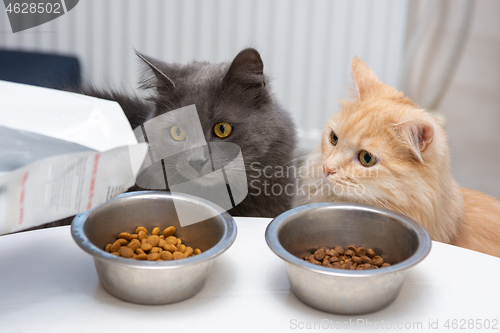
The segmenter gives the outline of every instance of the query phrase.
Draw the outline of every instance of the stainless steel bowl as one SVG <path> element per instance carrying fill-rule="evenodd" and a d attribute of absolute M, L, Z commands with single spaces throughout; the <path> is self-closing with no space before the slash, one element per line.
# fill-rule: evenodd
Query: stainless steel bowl
<path fill-rule="evenodd" d="M 412 219 L 393 211 L 368 205 L 349 203 L 318 203 L 295 208 L 280 215 L 269 224 L 265 233 L 267 243 L 274 253 L 285 261 L 290 286 L 296 296 L 306 304 L 323 311 L 341 314 L 359 314 L 377 311 L 387 306 L 395 300 L 402 286 L 407 270 L 425 258 L 431 249 L 431 239 L 426 230 Z M 381 253 L 381 258 L 393 265 L 386 268 L 370 270 L 344 270 L 325 267 L 306 262 L 300 259 L 321 247 L 332 247 L 337 245 L 344 247 L 351 245 L 374 249 L 377 254 Z"/>
<path fill-rule="evenodd" d="M 213 260 L 229 248 L 236 238 L 236 225 L 232 217 L 220 208 L 209 202 L 192 196 L 163 192 L 139 192 L 125 193 L 91 211 L 76 216 L 72 222 L 71 231 L 74 240 L 83 250 L 93 256 L 96 270 L 102 285 L 109 293 L 125 301 L 142 304 L 167 304 L 182 301 L 195 295 L 203 288 L 209 275 Z M 157 226 L 163 229 L 172 224 L 177 230 L 175 235 L 183 240 L 186 244 L 202 250 L 200 255 L 178 260 L 155 262 L 142 261 L 118 257 L 104 251 L 105 245 L 114 241 L 119 233 L 124 232 L 133 233 L 138 226 L 143 226 L 150 230 Z M 214 217 L 201 222 L 181 227 L 176 213 L 173 198 L 177 207 L 181 206 L 195 213 L 211 213 Z"/>

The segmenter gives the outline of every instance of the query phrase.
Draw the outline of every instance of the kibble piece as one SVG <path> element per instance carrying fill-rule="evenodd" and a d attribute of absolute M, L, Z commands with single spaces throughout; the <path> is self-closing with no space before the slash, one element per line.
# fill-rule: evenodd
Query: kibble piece
<path fill-rule="evenodd" d="M 179 247 L 180 246 L 182 242 L 180 238 L 179 239 L 178 237 L 176 246 Z"/>
<path fill-rule="evenodd" d="M 157 235 L 157 237 L 160 233 L 160 229 L 159 227 L 155 227 L 155 229 L 154 227 L 151 233 L 153 235 Z"/>
<path fill-rule="evenodd" d="M 169 227 L 163 230 L 163 236 L 166 238 L 175 234 L 176 230 L 176 228 L 172 226 Z"/>
<path fill-rule="evenodd" d="M 345 251 L 345 256 L 349 256 L 351 257 L 355 255 L 355 252 L 353 250 L 349 249 Z"/>
<path fill-rule="evenodd" d="M 151 244 L 147 243 L 146 244 L 142 244 L 141 247 L 142 250 L 145 251 L 149 251 L 154 247 Z"/>
<path fill-rule="evenodd" d="M 135 251 L 142 246 L 141 245 L 141 244 L 138 239 L 132 239 L 128 245 L 127 246 L 133 250 L 134 251 Z"/>
<path fill-rule="evenodd" d="M 172 260 L 173 258 L 173 256 L 171 252 L 167 251 L 162 251 L 164 252 L 160 253 L 160 259 L 165 260 Z"/>
<path fill-rule="evenodd" d="M 140 254 L 145 254 L 144 250 L 140 249 L 142 248 L 137 248 L 135 252 L 139 255 Z"/>
<path fill-rule="evenodd" d="M 128 241 L 130 241 L 132 239 L 130 233 L 124 232 L 120 233 L 118 236 L 118 238 L 122 238 Z"/>
<path fill-rule="evenodd" d="M 175 251 L 173 254 L 173 258 L 174 260 L 179 259 L 185 258 L 185 257 L 184 253 L 178 252 L 180 251 Z"/>
<path fill-rule="evenodd" d="M 315 259 L 314 255 L 310 255 L 308 259 L 310 260 L 308 261 L 314 264 L 321 265 L 321 262 Z"/>
<path fill-rule="evenodd" d="M 372 261 L 372 265 L 379 266 L 380 266 L 384 263 L 383 259 L 379 256 L 375 256 Z"/>
<path fill-rule="evenodd" d="M 369 248 L 368 250 L 367 248 L 367 256 L 371 258 L 374 258 L 375 257 L 375 253 L 373 249 Z"/>
<path fill-rule="evenodd" d="M 171 244 L 165 244 L 163 247 L 164 250 L 166 251 L 170 251 L 172 253 L 176 251 L 177 251 L 177 247 Z"/>
<path fill-rule="evenodd" d="M 362 256 L 366 255 L 366 249 L 363 247 L 358 247 L 355 252 L 356 252 L 357 255 L 361 257 Z"/>
<path fill-rule="evenodd" d="M 327 250 L 325 253 L 330 256 L 333 257 L 337 257 L 339 256 L 338 252 L 333 249 L 329 249 L 331 250 Z"/>
<path fill-rule="evenodd" d="M 116 241 L 112 244 L 112 245 L 109 250 L 111 251 L 109 252 L 118 252 L 121 246 L 121 244 L 118 240 Z"/>
<path fill-rule="evenodd" d="M 158 246 L 159 242 L 159 239 L 158 235 L 152 235 L 147 238 L 148 243 L 152 245 L 154 247 Z"/>
<path fill-rule="evenodd" d="M 353 256 L 352 259 L 352 261 L 356 264 L 361 264 L 363 263 L 363 259 L 361 257 L 357 256 Z"/>
<path fill-rule="evenodd" d="M 342 247 L 338 246 L 333 249 L 340 255 L 343 255 L 344 253 L 344 249 Z"/>
<path fill-rule="evenodd" d="M 122 246 L 119 251 L 120 255 L 123 257 L 129 258 L 133 257 L 134 251 L 130 248 L 127 246 Z"/>
<path fill-rule="evenodd" d="M 147 255 L 147 260 L 150 261 L 154 261 L 159 259 L 160 258 L 160 254 L 158 253 L 151 253 Z"/>
<path fill-rule="evenodd" d="M 124 246 L 128 244 L 128 241 L 127 240 L 122 238 L 119 238 L 115 241 L 118 242 L 119 242 L 121 246 Z"/>
<path fill-rule="evenodd" d="M 388 263 L 383 263 L 381 266 L 382 268 L 392 266 Z"/>
<path fill-rule="evenodd" d="M 370 264 L 372 263 L 372 259 L 369 257 L 365 255 L 366 256 L 363 256 L 361 257 L 363 261 L 363 263 L 367 263 Z"/>
<path fill-rule="evenodd" d="M 134 233 L 135 234 L 131 234 L 131 239 L 138 239 L 138 235 Z"/>
<path fill-rule="evenodd" d="M 107 244 L 105 248 L 106 253 L 107 252 L 111 252 L 110 249 L 112 245 L 113 244 Z"/>
<path fill-rule="evenodd" d="M 184 253 L 186 249 L 186 246 L 184 244 L 180 244 L 177 248 L 177 252 L 178 250 L 179 252 Z"/>
<path fill-rule="evenodd" d="M 158 247 L 152 247 L 152 250 L 151 248 L 150 253 L 160 253 L 160 248 Z"/>
<path fill-rule="evenodd" d="M 144 231 L 147 235 L 148 231 L 145 227 L 141 226 L 139 227 L 137 227 L 135 231 L 136 234 L 139 234 L 140 231 Z"/>
<path fill-rule="evenodd" d="M 111 254 L 118 256 L 120 256 L 120 253 L 117 251 L 113 251 L 115 252 L 111 252 Z"/>
<path fill-rule="evenodd" d="M 197 249 L 194 250 L 194 254 L 197 255 L 202 253 L 202 251 L 201 250 L 197 248 Z"/>
<path fill-rule="evenodd" d="M 194 252 L 192 247 L 185 247 L 185 251 L 184 253 L 186 257 L 188 257 L 192 255 L 193 253 Z"/>
<path fill-rule="evenodd" d="M 357 248 L 355 246 L 351 245 L 349 245 L 346 250 L 350 250 L 354 252 L 356 252 Z"/>
<path fill-rule="evenodd" d="M 165 238 L 163 235 L 159 235 L 159 239 L 162 240 L 166 239 Z"/>
<path fill-rule="evenodd" d="M 165 238 L 165 242 L 168 244 L 177 245 L 177 238 L 173 236 L 169 236 Z"/>
<path fill-rule="evenodd" d="M 165 240 L 160 238 L 162 237 L 160 236 L 159 242 L 157 246 L 161 248 L 163 248 L 166 244 Z"/>
<path fill-rule="evenodd" d="M 147 232 L 143 231 L 145 230 L 140 230 L 138 233 L 138 238 L 141 242 L 142 240 L 147 238 Z"/>
<path fill-rule="evenodd" d="M 314 256 L 315 259 L 320 261 L 324 259 L 325 255 L 325 251 L 323 249 L 319 249 L 315 251 Z"/>
<path fill-rule="evenodd" d="M 331 263 L 337 262 L 341 261 L 340 260 L 338 256 L 336 257 L 331 257 L 330 260 Z"/>
<path fill-rule="evenodd" d="M 144 253 L 140 254 L 133 255 L 135 256 L 133 258 L 137 260 L 145 260 L 147 259 L 147 255 Z"/>

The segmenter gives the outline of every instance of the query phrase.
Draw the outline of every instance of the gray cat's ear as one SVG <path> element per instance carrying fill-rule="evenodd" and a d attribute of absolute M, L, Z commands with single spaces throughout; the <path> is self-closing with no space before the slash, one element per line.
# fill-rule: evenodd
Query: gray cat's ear
<path fill-rule="evenodd" d="M 358 93 L 360 100 L 371 91 L 375 87 L 383 84 L 376 75 L 369 67 L 369 66 L 360 59 L 356 57 L 354 57 L 351 64 L 352 70 L 352 74 Z"/>
<path fill-rule="evenodd" d="M 161 88 L 175 88 L 175 84 L 171 77 L 169 71 L 168 64 L 153 58 L 140 53 L 140 52 L 136 51 L 136 55 L 149 67 L 154 74 L 157 80 L 156 85 L 157 89 L 161 90 Z"/>
<path fill-rule="evenodd" d="M 235 82 L 252 85 L 265 86 L 265 80 L 263 72 L 264 65 L 262 60 L 258 51 L 252 48 L 248 48 L 243 50 L 234 58 L 224 78 L 225 82 Z"/>
<path fill-rule="evenodd" d="M 393 125 L 396 132 L 400 137 L 409 147 L 411 151 L 420 162 L 423 163 L 423 161 L 421 153 L 427 149 L 432 142 L 434 134 L 434 129 L 431 123 L 421 120 L 411 120 Z"/>

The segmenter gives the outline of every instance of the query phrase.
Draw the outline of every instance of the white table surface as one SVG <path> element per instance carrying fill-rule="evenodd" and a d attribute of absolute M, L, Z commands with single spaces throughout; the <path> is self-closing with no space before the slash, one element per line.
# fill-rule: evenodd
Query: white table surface
<path fill-rule="evenodd" d="M 440 243 L 434 242 L 431 253 L 423 262 L 409 271 L 399 297 L 388 308 L 372 314 L 356 316 L 335 315 L 318 311 L 302 303 L 291 292 L 286 274 L 284 262 L 271 252 L 264 240 L 264 231 L 270 219 L 236 218 L 238 229 L 237 239 L 231 248 L 215 260 L 207 285 L 197 296 L 184 302 L 162 306 L 146 306 L 127 303 L 107 294 L 99 284 L 92 258 L 81 250 L 72 240 L 69 227 L 45 229 L 0 237 L 0 332 L 170 332 L 173 328 L 175 333 L 194 332 L 255 332 L 312 331 L 311 326 L 321 331 L 341 331 L 354 329 L 353 323 L 359 323 L 356 332 L 379 332 L 391 327 L 390 331 L 426 332 L 481 331 L 500 331 L 500 323 L 492 330 L 493 320 L 500 321 L 500 258 L 490 256 Z M 460 327 L 460 320 L 490 320 L 490 330 L 470 329 L 452 329 L 453 318 Z M 448 319 L 450 328 L 443 327 Z"/>

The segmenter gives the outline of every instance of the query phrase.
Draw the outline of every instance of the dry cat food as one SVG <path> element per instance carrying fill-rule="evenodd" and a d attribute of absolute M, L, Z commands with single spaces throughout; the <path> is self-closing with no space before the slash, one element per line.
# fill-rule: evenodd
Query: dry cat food
<path fill-rule="evenodd" d="M 200 249 L 194 249 L 181 243 L 181 239 L 175 237 L 176 228 L 172 226 L 166 228 L 160 236 L 160 228 L 156 227 L 151 231 L 151 235 L 148 235 L 148 231 L 144 226 L 137 227 L 134 234 L 123 232 L 119 234 L 117 240 L 112 244 L 107 244 L 104 250 L 112 254 L 127 258 L 140 260 L 157 261 L 181 259 L 202 253 Z"/>
<path fill-rule="evenodd" d="M 310 255 L 303 258 L 306 261 L 315 264 L 339 269 L 356 270 L 361 270 L 376 269 L 390 266 L 389 262 L 384 264 L 384 260 L 371 249 L 366 249 L 363 247 L 357 247 L 350 245 L 345 251 L 343 247 L 337 246 L 332 249 L 320 248 Z"/>

